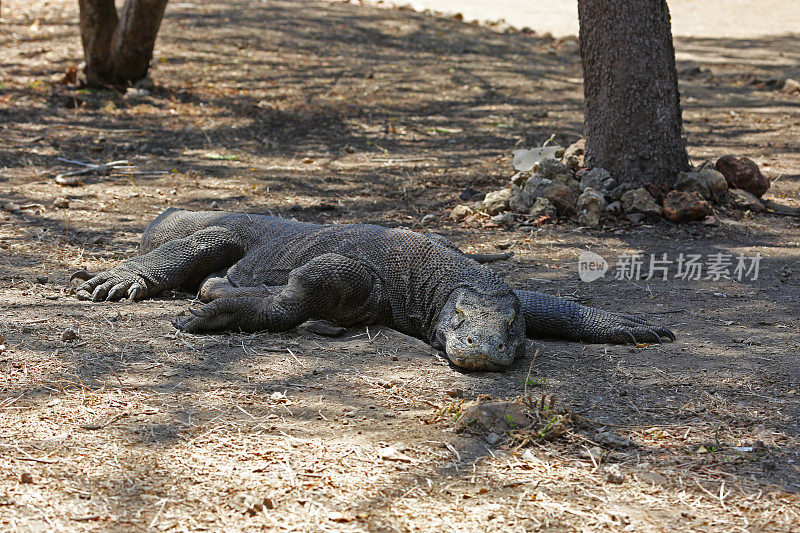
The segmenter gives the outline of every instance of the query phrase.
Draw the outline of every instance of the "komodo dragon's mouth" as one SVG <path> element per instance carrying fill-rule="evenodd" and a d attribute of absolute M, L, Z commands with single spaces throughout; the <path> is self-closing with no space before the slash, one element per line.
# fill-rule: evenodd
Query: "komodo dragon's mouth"
<path fill-rule="evenodd" d="M 446 353 L 446 357 L 455 365 L 468 370 L 497 371 L 504 369 L 507 365 L 501 365 L 487 358 L 489 356 L 484 356 L 460 357 L 452 354 Z"/>

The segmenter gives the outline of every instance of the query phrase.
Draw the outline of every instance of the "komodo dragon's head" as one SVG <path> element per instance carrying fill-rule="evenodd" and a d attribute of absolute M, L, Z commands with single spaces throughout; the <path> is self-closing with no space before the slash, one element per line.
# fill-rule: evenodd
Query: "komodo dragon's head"
<path fill-rule="evenodd" d="M 446 355 L 455 365 L 472 370 L 498 370 L 511 364 L 516 357 L 525 354 L 525 321 L 518 298 L 511 292 L 499 294 L 485 294 L 469 288 L 459 288 L 452 293 L 440 313 L 436 328 L 436 340 L 444 348 Z"/>

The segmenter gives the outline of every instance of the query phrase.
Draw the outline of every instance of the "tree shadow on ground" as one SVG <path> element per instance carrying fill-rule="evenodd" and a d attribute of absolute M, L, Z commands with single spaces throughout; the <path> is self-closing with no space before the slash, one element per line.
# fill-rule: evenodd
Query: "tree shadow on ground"
<path fill-rule="evenodd" d="M 454 515 L 478 500 L 499 506 L 460 524 L 482 527 L 493 513 L 533 528 L 537 517 L 557 517 L 577 526 L 591 527 L 592 496 L 578 501 L 570 486 L 623 499 L 657 515 L 661 508 L 639 498 L 653 488 L 635 481 L 618 493 L 580 452 L 604 424 L 640 443 L 617 459 L 634 476 L 653 469 L 666 480 L 661 499 L 704 498 L 742 486 L 740 504 L 759 491 L 796 490 L 797 387 L 794 265 L 790 222 L 770 216 L 734 219 L 717 230 L 660 224 L 648 230 L 615 222 L 603 230 L 578 230 L 570 221 L 532 230 L 464 227 L 445 218 L 467 185 L 485 192 L 502 187 L 511 175 L 509 152 L 516 146 L 540 145 L 550 137 L 565 145 L 581 136 L 580 64 L 574 41 L 549 39 L 513 31 L 502 33 L 426 15 L 336 4 L 238 1 L 226 5 L 171 3 L 157 46 L 150 93 L 85 92 L 53 82 L 78 56 L 75 12 L 41 19 L 55 31 L 42 39 L 20 22 L 9 22 L 0 67 L 8 79 L 0 90 L 0 191 L 3 203 L 44 205 L 1 215 L 3 331 L 12 350 L 0 354 L 3 383 L 0 404 L 8 415 L 1 440 L 49 463 L 6 458 L 3 487 L 12 487 L 23 464 L 50 482 L 30 488 L 46 492 L 62 516 L 106 516 L 121 527 L 154 524 L 188 501 L 189 514 L 217 528 L 232 516 L 257 521 L 229 503 L 235 491 L 268 492 L 279 508 L 317 527 L 330 524 L 313 505 L 370 515 L 358 522 L 391 530 L 407 505 L 415 515 Z M 218 208 L 334 222 L 367 221 L 440 231 L 471 250 L 511 241 L 518 260 L 492 266 L 516 286 L 536 288 L 616 310 L 642 312 L 674 323 L 679 342 L 658 347 L 586 346 L 557 342 L 532 343 L 525 358 L 503 374 L 461 374 L 419 345 L 368 330 L 350 330 L 343 340 L 324 339 L 302 330 L 280 335 L 175 336 L 167 321 L 189 304 L 184 294 L 133 304 L 80 304 L 62 289 L 77 268 L 106 269 L 133 252 L 143 226 L 168 205 L 204 209 L 216 203 Z M 677 40 L 688 141 L 696 160 L 730 151 L 762 154 L 786 175 L 774 186 L 777 194 L 797 199 L 797 141 L 790 118 L 800 101 L 770 88 L 769 80 L 798 76 L 793 40 L 766 38 L 752 41 Z M 450 433 L 451 421 L 422 422 L 458 401 L 444 391 L 507 397 L 521 395 L 530 370 L 540 392 L 557 395 L 595 424 L 567 440 L 532 448 L 538 461 L 521 462 L 518 451 Z M 600 248 L 613 253 L 635 249 L 656 253 L 696 249 L 704 254 L 758 248 L 764 253 L 763 278 L 752 284 L 641 280 L 580 284 L 572 273 L 576 250 Z M 68 167 L 58 157 L 100 162 L 128 157 L 138 169 L 169 174 L 93 176 L 75 190 L 56 187 L 50 177 Z M 663 522 L 699 528 L 709 524 L 685 501 Z M 575 505 L 573 514 L 551 514 L 534 501 L 536 491 Z M 376 451 L 396 442 L 415 463 L 381 461 Z M 787 53 L 781 64 L 760 58 L 759 49 Z M 731 451 L 764 442 L 761 456 Z M 66 196 L 70 209 L 52 208 L 56 196 Z M 424 228 L 419 220 L 431 213 L 437 222 Z M 65 329 L 74 329 L 79 338 L 62 341 Z M 14 512 L 29 512 L 22 499 Z"/>

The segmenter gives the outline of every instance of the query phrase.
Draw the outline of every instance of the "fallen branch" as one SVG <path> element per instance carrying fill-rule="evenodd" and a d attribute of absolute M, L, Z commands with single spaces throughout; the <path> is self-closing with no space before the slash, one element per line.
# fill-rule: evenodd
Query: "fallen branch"
<path fill-rule="evenodd" d="M 796 207 L 786 206 L 778 203 L 771 200 L 763 200 L 762 198 L 762 202 L 767 209 L 777 214 L 788 216 L 800 216 L 800 208 Z"/>
<path fill-rule="evenodd" d="M 96 173 L 97 174 L 102 174 L 112 170 L 116 170 L 122 168 L 133 168 L 129 161 L 125 160 L 112 161 L 104 164 L 90 164 L 77 161 L 61 159 L 64 161 L 76 164 L 84 165 L 84 168 L 69 172 L 59 174 L 55 176 L 55 182 L 60 185 L 65 186 L 76 186 L 84 184 L 79 176 Z"/>

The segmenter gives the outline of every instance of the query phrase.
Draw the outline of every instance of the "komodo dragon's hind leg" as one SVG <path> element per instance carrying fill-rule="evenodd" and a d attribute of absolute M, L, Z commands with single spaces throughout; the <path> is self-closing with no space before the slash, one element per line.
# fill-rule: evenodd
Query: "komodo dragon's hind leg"
<path fill-rule="evenodd" d="M 173 325 L 186 332 L 213 331 L 228 329 L 238 329 L 251 332 L 258 331 L 276 332 L 289 330 L 312 318 L 323 318 L 346 324 L 374 321 L 378 315 L 380 292 L 377 288 L 375 279 L 369 270 L 355 260 L 333 253 L 319 256 L 304 265 L 292 270 L 287 284 L 276 294 L 260 297 L 225 297 L 214 300 L 199 310 L 190 310 L 192 315 L 182 320 L 176 320 Z"/>

